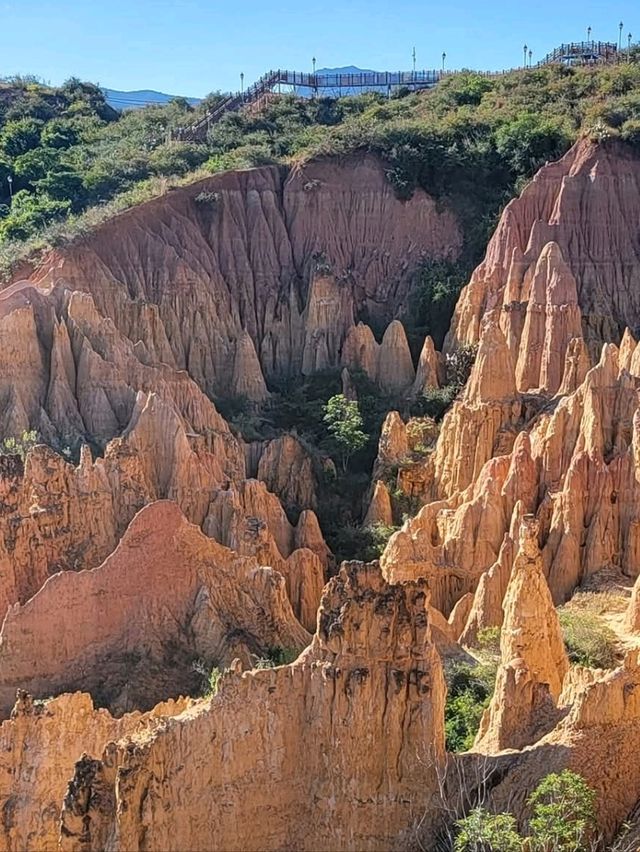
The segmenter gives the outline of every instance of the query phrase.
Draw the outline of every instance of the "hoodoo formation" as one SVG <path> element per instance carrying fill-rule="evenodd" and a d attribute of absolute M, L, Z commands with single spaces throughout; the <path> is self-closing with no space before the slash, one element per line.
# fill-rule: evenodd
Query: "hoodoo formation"
<path fill-rule="evenodd" d="M 531 178 L 503 209 L 480 264 L 462 191 L 438 182 L 441 142 L 411 168 L 399 166 L 401 144 L 383 152 L 370 140 L 342 153 L 223 171 L 176 187 L 22 263 L 0 296 L 0 851 L 153 852 L 257 850 L 471 850 L 493 846 L 461 846 L 466 821 L 508 817 L 519 842 L 534 842 L 536 789 L 573 778 L 592 804 L 576 845 L 502 848 L 608 849 L 640 805 L 640 151 L 631 138 L 582 133 L 532 175 L 516 173 L 509 147 L 495 143 L 514 188 L 522 176 Z M 436 90 L 379 104 L 380 110 L 415 109 Z"/>

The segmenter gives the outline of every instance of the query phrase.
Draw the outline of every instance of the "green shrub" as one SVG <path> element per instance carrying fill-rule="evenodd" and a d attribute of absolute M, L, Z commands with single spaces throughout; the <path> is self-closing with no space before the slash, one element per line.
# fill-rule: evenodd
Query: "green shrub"
<path fill-rule="evenodd" d="M 406 318 L 410 332 L 418 334 L 421 340 L 429 334 L 432 338 L 437 349 L 441 349 L 444 337 L 449 327 L 454 308 L 461 290 L 468 279 L 471 271 L 466 263 L 455 262 L 446 260 L 429 260 L 423 262 L 414 275 L 409 298 L 409 310 Z"/>
<path fill-rule="evenodd" d="M 445 361 L 447 381 L 450 385 L 461 389 L 465 386 L 467 382 L 476 359 L 478 348 L 478 344 L 466 344 L 459 347 L 452 352 L 447 353 Z"/>
<path fill-rule="evenodd" d="M 0 445 L 0 454 L 7 455 L 18 455 L 24 461 L 28 453 L 38 442 L 38 433 L 34 430 L 29 431 L 25 431 L 18 437 L 8 437 L 4 439 Z"/>
<path fill-rule="evenodd" d="M 44 195 L 38 196 L 31 194 L 24 190 L 20 190 L 14 197 L 12 206 L 8 215 L 0 221 L 0 240 L 5 239 L 25 240 L 36 230 L 50 222 L 66 215 L 71 210 L 71 202 L 52 199 Z"/>
<path fill-rule="evenodd" d="M 426 388 L 413 402 L 410 409 L 412 415 L 417 416 L 428 416 L 440 422 L 460 391 L 457 385 L 449 384 L 440 388 L 430 387 Z"/>
<path fill-rule="evenodd" d="M 468 750 L 473 745 L 484 711 L 489 703 L 494 690 L 497 668 L 496 664 L 476 665 L 456 661 L 445 666 L 445 675 L 448 689 L 445 707 L 445 723 L 446 745 L 448 751 L 455 752 Z"/>
<path fill-rule="evenodd" d="M 387 544 L 389 539 L 393 533 L 397 531 L 398 527 L 394 526 L 389 526 L 381 523 L 377 523 L 358 530 L 354 531 L 353 546 L 354 557 L 363 561 L 368 562 L 376 560 L 380 558 Z"/>
<path fill-rule="evenodd" d="M 0 152 L 11 159 L 18 157 L 39 146 L 42 127 L 42 121 L 31 118 L 23 118 L 18 120 L 7 122 L 0 133 Z"/>
<path fill-rule="evenodd" d="M 203 697 L 207 698 L 215 696 L 218 693 L 222 676 L 222 671 L 217 667 L 215 667 L 210 670 L 206 687 L 203 693 Z"/>
<path fill-rule="evenodd" d="M 273 668 L 289 664 L 295 661 L 299 655 L 298 651 L 291 649 L 286 649 L 279 646 L 267 649 L 265 656 L 254 658 L 254 668 L 261 669 Z"/>
<path fill-rule="evenodd" d="M 596 824 L 595 813 L 595 793 L 581 776 L 568 770 L 546 776 L 530 797 L 528 803 L 533 809 L 533 814 L 530 820 L 531 852 L 587 852 L 591 847 L 590 843 L 595 833 Z"/>
<path fill-rule="evenodd" d="M 497 129 L 495 135 L 497 152 L 504 157 L 514 174 L 519 175 L 533 173 L 548 161 L 554 160 L 561 156 L 570 146 L 572 138 L 562 119 L 551 119 L 537 113 L 523 112 L 510 122 L 503 125 Z"/>
<path fill-rule="evenodd" d="M 458 833 L 454 843 L 454 852 L 521 852 L 524 848 L 522 837 L 518 834 L 515 817 L 507 813 L 493 814 L 480 807 L 475 809 L 465 818 L 457 822 Z"/>
<path fill-rule="evenodd" d="M 607 669 L 615 666 L 618 652 L 618 646 L 616 634 L 596 616 L 587 612 L 576 612 L 569 609 L 559 611 L 559 617 L 564 636 L 565 644 L 570 661 L 593 668 L 600 668 Z"/>
<path fill-rule="evenodd" d="M 477 643 L 480 650 L 498 657 L 500 653 L 501 628 L 496 626 L 484 628 L 479 630 L 477 636 Z"/>
<path fill-rule="evenodd" d="M 482 807 L 476 808 L 466 817 L 456 822 L 455 852 L 545 852 L 586 852 L 594 848 L 596 828 L 595 809 L 595 793 L 581 776 L 565 769 L 561 774 L 549 774 L 541 782 L 529 798 L 528 804 L 532 811 L 527 836 L 518 834 L 516 820 L 511 813 L 492 814 Z"/>

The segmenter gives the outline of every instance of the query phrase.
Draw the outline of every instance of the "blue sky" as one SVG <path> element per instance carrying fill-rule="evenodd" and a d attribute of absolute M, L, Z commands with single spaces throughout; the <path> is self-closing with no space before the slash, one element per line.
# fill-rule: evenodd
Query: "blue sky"
<path fill-rule="evenodd" d="M 520 63 L 524 41 L 532 47 L 534 61 L 562 41 L 585 39 L 588 25 L 596 39 L 617 40 L 619 20 L 624 23 L 624 34 L 631 31 L 635 40 L 640 39 L 640 4 L 635 0 L 614 0 L 608 3 L 589 0 L 540 0 L 530 3 L 515 0 L 449 0 L 441 4 L 419 0 L 337 0 L 333 2 L 217 0 L 0 0 L 0 76 L 33 73 L 55 84 L 73 75 L 116 89 L 150 89 L 199 97 L 214 89 L 238 90 L 240 71 L 248 84 L 272 66 L 309 71 L 315 54 L 319 68 L 351 64 L 381 70 L 410 70 L 415 44 L 418 68 L 440 67 L 442 51 L 447 52 L 447 66 L 499 69 Z"/>

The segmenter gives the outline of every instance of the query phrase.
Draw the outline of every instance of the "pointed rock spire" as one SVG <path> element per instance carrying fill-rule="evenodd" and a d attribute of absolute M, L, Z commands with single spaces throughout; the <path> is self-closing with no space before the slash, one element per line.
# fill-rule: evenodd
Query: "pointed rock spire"
<path fill-rule="evenodd" d="M 377 376 L 379 345 L 376 341 L 371 328 L 362 321 L 349 329 L 342 348 L 341 361 L 344 366 L 351 369 L 359 369 L 365 372 L 372 381 L 376 381 Z"/>
<path fill-rule="evenodd" d="M 465 401 L 472 404 L 483 402 L 500 401 L 514 397 L 516 393 L 515 370 L 513 359 L 505 338 L 499 326 L 496 315 L 489 314 L 484 322 L 476 359 L 471 372 L 464 395 Z"/>
<path fill-rule="evenodd" d="M 362 525 L 365 527 L 380 523 L 386 526 L 392 526 L 393 522 L 393 515 L 391 501 L 389 493 L 385 484 L 382 480 L 378 480 L 375 484 L 374 491 L 366 514 Z"/>
<path fill-rule="evenodd" d="M 416 377 L 411 392 L 411 396 L 417 396 L 421 394 L 428 388 L 436 388 L 440 387 L 442 369 L 440 359 L 433 342 L 432 336 L 426 336 L 421 352 L 416 373 Z"/>
<path fill-rule="evenodd" d="M 391 411 L 387 415 L 382 426 L 378 447 L 378 454 L 376 462 L 376 467 L 396 464 L 409 453 L 409 445 L 406 427 L 398 411 Z"/>
<path fill-rule="evenodd" d="M 572 339 L 582 337 L 581 314 L 578 305 L 576 280 L 565 262 L 557 242 L 548 242 L 543 249 L 535 268 L 525 322 L 520 342 L 516 373 L 517 384 L 520 391 L 540 390 L 554 395 L 562 383 L 567 349 Z"/>
<path fill-rule="evenodd" d="M 558 394 L 565 395 L 572 393 L 582 384 L 591 365 L 587 346 L 582 336 L 571 339 L 566 351 L 563 377 L 562 382 L 558 390 Z"/>
<path fill-rule="evenodd" d="M 402 323 L 398 320 L 393 320 L 386 329 L 379 352 L 378 367 L 378 382 L 382 389 L 390 393 L 399 393 L 405 390 L 414 382 L 415 374 L 408 342 Z"/>
<path fill-rule="evenodd" d="M 554 711 L 569 665 L 559 621 L 543 571 L 542 557 L 538 545 L 538 521 L 528 514 L 523 519 L 520 531 L 519 547 L 504 601 L 504 620 L 501 636 L 501 663 L 498 673 L 495 692 L 490 705 L 483 718 L 476 745 L 479 748 L 497 750 L 508 748 L 521 748 L 535 740 L 546 722 L 554 716 Z"/>
<path fill-rule="evenodd" d="M 621 370 L 624 369 L 631 372 L 631 367 L 633 355 L 637 347 L 637 342 L 627 326 L 622 338 L 619 349 L 619 365 Z"/>
<path fill-rule="evenodd" d="M 264 402 L 269 395 L 261 367 L 252 338 L 247 331 L 243 331 L 236 342 L 233 373 L 231 383 L 231 390 L 234 395 L 245 397 L 252 402 L 259 403 Z"/>
<path fill-rule="evenodd" d="M 625 628 L 630 632 L 636 634 L 640 634 L 640 576 L 633 587 L 631 599 L 625 614 Z"/>

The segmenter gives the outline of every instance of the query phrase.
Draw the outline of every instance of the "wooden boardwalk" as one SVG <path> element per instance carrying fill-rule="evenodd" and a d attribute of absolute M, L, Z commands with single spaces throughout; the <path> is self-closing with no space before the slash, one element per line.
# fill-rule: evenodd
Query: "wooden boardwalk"
<path fill-rule="evenodd" d="M 342 74 L 310 73 L 277 69 L 268 72 L 242 92 L 228 95 L 194 124 L 180 128 L 174 134 L 174 138 L 181 141 L 201 141 L 205 139 L 209 128 L 220 120 L 226 113 L 238 110 L 255 103 L 265 96 L 285 86 L 295 89 L 307 89 L 314 93 L 328 90 L 332 92 L 356 89 L 380 90 L 388 92 L 402 88 L 420 90 L 433 87 L 443 78 L 460 72 L 440 70 L 346 73 Z M 615 62 L 626 56 L 626 51 L 619 51 L 614 43 L 589 41 L 562 44 L 537 63 L 536 67 L 552 64 L 591 64 Z M 490 77 L 500 76 L 510 71 L 494 72 L 474 72 Z"/>

